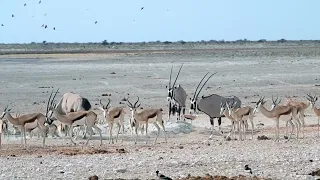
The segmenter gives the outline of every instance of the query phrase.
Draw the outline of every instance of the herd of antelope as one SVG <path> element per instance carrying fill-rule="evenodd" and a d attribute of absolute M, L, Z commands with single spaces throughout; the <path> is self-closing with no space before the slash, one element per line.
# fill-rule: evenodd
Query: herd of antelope
<path fill-rule="evenodd" d="M 231 129 L 229 134 L 231 139 L 235 139 L 235 132 L 237 127 L 240 141 L 246 139 L 246 132 L 249 126 L 247 121 L 250 120 L 251 126 L 251 134 L 253 139 L 254 126 L 253 119 L 259 110 L 266 118 L 274 120 L 276 125 L 276 136 L 275 140 L 279 142 L 279 121 L 283 119 L 286 123 L 286 136 L 290 139 L 293 134 L 294 128 L 296 126 L 296 138 L 299 139 L 300 128 L 302 127 L 303 138 L 305 125 L 304 118 L 304 112 L 310 105 L 314 113 L 318 119 L 318 137 L 319 135 L 319 129 L 320 109 L 316 108 L 315 104 L 318 98 L 307 93 L 307 102 L 303 102 L 295 101 L 286 96 L 287 102 L 280 105 L 281 100 L 272 98 L 272 105 L 271 109 L 265 107 L 265 101 L 263 96 L 258 100 L 254 108 L 249 106 L 241 106 L 241 100 L 235 96 L 230 96 L 226 97 L 215 94 L 199 97 L 201 91 L 210 78 L 216 73 L 210 75 L 200 88 L 202 82 L 208 74 L 203 77 L 197 87 L 192 98 L 190 98 L 190 114 L 185 114 L 185 103 L 187 95 L 181 85 L 175 86 L 175 84 L 182 68 L 182 63 L 173 85 L 171 83 L 172 67 L 170 74 L 167 99 L 169 102 L 169 114 L 168 121 L 170 121 L 170 115 L 177 115 L 177 121 L 183 118 L 193 120 L 198 116 L 199 111 L 209 116 L 211 125 L 211 134 L 209 140 L 213 135 L 214 119 L 218 117 L 219 131 L 221 123 L 221 117 L 225 117 L 231 121 Z M 85 98 L 78 94 L 69 92 L 64 94 L 56 105 L 54 99 L 59 91 L 59 87 L 56 92 L 52 91 L 48 100 L 45 113 L 33 113 L 29 114 L 12 116 L 10 112 L 11 109 L 7 105 L 0 116 L 0 148 L 2 132 L 7 133 L 8 129 L 8 122 L 20 129 L 21 135 L 21 145 L 26 146 L 26 132 L 30 133 L 37 128 L 41 133 L 43 140 L 42 145 L 45 146 L 45 139 L 50 131 L 54 134 L 59 134 L 60 136 L 63 129 L 74 145 L 73 130 L 74 127 L 82 127 L 84 131 L 84 138 L 89 132 L 89 136 L 85 144 L 86 146 L 94 133 L 93 129 L 100 134 L 100 145 L 102 145 L 102 137 L 101 130 L 97 125 L 97 114 L 93 111 L 90 102 Z M 167 140 L 162 108 L 140 108 L 139 96 L 134 104 L 127 97 L 127 105 L 131 112 L 129 120 L 129 124 L 131 129 L 131 135 L 136 134 L 134 142 L 137 143 L 138 133 L 138 129 L 148 137 L 148 126 L 151 122 L 157 129 L 157 135 L 154 141 L 155 144 L 160 134 L 160 129 L 164 131 L 165 143 Z M 122 129 L 122 138 L 121 142 L 123 142 L 124 129 L 125 107 L 110 107 L 110 98 L 105 106 L 100 99 L 98 109 L 102 111 L 109 128 L 109 143 L 114 143 L 112 135 L 113 125 L 116 124 L 118 128 L 116 138 L 117 143 L 119 133 Z M 290 136 L 288 136 L 288 124 L 292 125 Z M 58 127 L 52 122 L 59 121 Z M 58 129 L 59 133 L 55 133 Z"/>

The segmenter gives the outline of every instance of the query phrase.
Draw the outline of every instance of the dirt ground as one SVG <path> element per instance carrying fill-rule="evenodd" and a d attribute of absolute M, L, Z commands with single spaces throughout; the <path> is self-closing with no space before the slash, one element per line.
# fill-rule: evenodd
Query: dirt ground
<path fill-rule="evenodd" d="M 202 91 L 201 95 L 218 94 L 223 96 L 236 95 L 241 99 L 244 105 L 254 106 L 260 96 L 265 96 L 267 101 L 266 106 L 270 107 L 271 96 L 279 96 L 285 102 L 284 96 L 289 95 L 298 100 L 306 101 L 305 97 L 306 93 L 317 94 L 320 82 L 319 66 L 320 48 L 309 48 L 304 46 L 282 48 L 270 48 L 233 48 L 180 51 L 143 52 L 129 53 L 39 55 L 10 55 L 0 56 L 1 76 L 0 110 L 9 105 L 14 115 L 17 111 L 21 114 L 33 112 L 45 113 L 47 99 L 52 89 L 60 87 L 58 99 L 66 92 L 76 92 L 89 99 L 95 111 L 102 120 L 102 113 L 97 108 L 98 100 L 107 101 L 107 97 L 111 99 L 111 106 L 126 106 L 119 103 L 122 98 L 128 98 L 133 102 L 139 96 L 142 107 L 163 107 L 166 121 L 168 108 L 166 99 L 168 79 L 171 65 L 175 76 L 181 64 L 184 65 L 177 83 L 184 87 L 188 95 L 187 104 L 187 112 L 190 106 L 189 98 L 193 95 L 195 88 L 206 72 L 217 72 Z M 202 114 L 190 124 L 188 120 L 179 124 L 193 128 L 185 133 L 180 129 L 176 131 L 167 124 L 168 143 L 164 143 L 162 132 L 156 145 L 152 145 L 152 141 L 155 137 L 155 128 L 150 125 L 150 141 L 146 146 L 143 140 L 139 140 L 138 145 L 134 145 L 128 126 L 129 109 L 126 108 L 126 129 L 123 143 L 108 144 L 109 137 L 104 126 L 100 125 L 103 130 L 103 147 L 98 146 L 99 137 L 95 134 L 88 147 L 83 147 L 84 140 L 77 140 L 81 143 L 76 147 L 71 146 L 69 139 L 48 137 L 45 148 L 41 148 L 42 140 L 37 138 L 27 139 L 27 149 L 20 147 L 20 137 L 3 139 L 3 145 L 0 151 L 0 179 L 48 179 L 43 176 L 47 175 L 52 179 L 85 179 L 95 174 L 101 179 L 119 178 L 130 179 L 136 178 L 145 179 L 156 179 L 156 170 L 172 178 L 183 178 L 189 174 L 199 176 L 207 174 L 231 177 L 241 175 L 277 179 L 314 179 L 308 174 L 320 167 L 319 138 L 317 138 L 317 119 L 309 107 L 306 112 L 306 120 L 305 138 L 286 140 L 283 137 L 285 123 L 281 122 L 281 142 L 274 142 L 274 121 L 266 118 L 259 111 L 254 119 L 255 128 L 253 141 L 249 130 L 246 141 L 226 141 L 216 130 L 213 140 L 208 140 L 210 133 L 210 125 L 208 117 Z M 222 127 L 225 133 L 230 129 L 230 121 L 223 118 Z M 256 136 L 267 135 L 271 140 L 258 141 Z M 252 174 L 243 168 L 248 164 L 252 169 Z M 106 93 L 112 96 L 106 97 L 101 95 Z M 217 131 L 217 121 L 215 123 Z"/>

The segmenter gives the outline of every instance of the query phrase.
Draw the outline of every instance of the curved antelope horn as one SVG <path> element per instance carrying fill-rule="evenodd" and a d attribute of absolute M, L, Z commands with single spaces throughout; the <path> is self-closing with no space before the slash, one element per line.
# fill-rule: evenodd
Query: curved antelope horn
<path fill-rule="evenodd" d="M 132 108 L 133 106 L 131 102 L 130 103 L 129 98 L 128 96 L 127 101 L 129 104 L 127 104 L 128 106 Z"/>
<path fill-rule="evenodd" d="M 209 72 L 207 72 L 201 80 L 196 89 L 193 96 L 193 99 L 195 99 L 197 91 L 200 85 Z"/>
<path fill-rule="evenodd" d="M 169 82 L 168 88 L 170 89 L 171 87 L 171 81 L 172 73 L 173 65 L 172 65 L 170 73 Z"/>
<path fill-rule="evenodd" d="M 216 71 L 215 73 L 214 73 L 207 78 L 207 79 L 202 86 L 198 92 L 196 96 L 196 100 L 199 95 L 201 91 L 211 77 L 217 73 Z"/>
<path fill-rule="evenodd" d="M 7 104 L 4 109 L 4 112 L 7 110 L 8 106 Z"/>
<path fill-rule="evenodd" d="M 136 106 L 136 105 L 139 101 L 139 97 L 137 95 L 137 100 L 134 105 L 135 108 Z"/>
<path fill-rule="evenodd" d="M 103 109 L 104 107 L 104 106 L 101 101 L 101 99 L 99 99 L 99 103 L 102 107 Z"/>
<path fill-rule="evenodd" d="M 174 87 L 179 75 L 181 70 L 183 66 L 183 62 L 179 70 L 175 80 L 172 86 L 172 89 Z"/>
<path fill-rule="evenodd" d="M 108 100 L 108 105 L 107 103 L 106 107 L 107 109 L 109 105 L 111 100 L 110 99 L 109 97 Z"/>

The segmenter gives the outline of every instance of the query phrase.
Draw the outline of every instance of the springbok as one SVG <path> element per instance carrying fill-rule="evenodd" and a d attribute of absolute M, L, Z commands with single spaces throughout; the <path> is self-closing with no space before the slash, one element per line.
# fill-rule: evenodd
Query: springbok
<path fill-rule="evenodd" d="M 287 114 L 289 115 L 282 115 L 280 116 L 280 120 L 282 120 L 286 122 L 286 135 L 284 136 L 288 137 L 288 124 L 290 123 L 291 128 L 291 132 L 290 137 L 292 136 L 294 129 L 295 126 L 297 126 L 296 122 L 295 121 L 295 125 L 294 125 L 292 121 L 292 117 L 291 114 Z M 279 105 L 281 101 L 281 99 L 278 100 L 278 96 L 275 101 L 272 95 L 272 102 L 271 109 L 269 110 L 273 110 L 275 107 L 280 106 L 286 106 L 291 105 L 288 102 L 288 101 L 284 104 L 283 105 Z M 298 116 L 299 118 L 299 120 L 302 113 L 298 112 L 297 118 Z"/>
<path fill-rule="evenodd" d="M 59 87 L 51 100 L 53 89 L 49 97 L 49 100 L 50 104 L 48 110 L 48 111 L 52 111 L 54 117 L 62 123 L 65 124 L 69 125 L 69 136 L 71 141 L 75 146 L 76 144 L 72 138 L 72 131 L 75 123 L 85 117 L 86 119 L 85 124 L 87 127 L 86 126 L 86 130 L 90 132 L 90 135 L 88 139 L 84 145 L 88 145 L 88 143 L 92 136 L 93 132 L 92 128 L 99 132 L 100 136 L 100 147 L 102 144 L 102 137 L 101 130 L 96 125 L 97 118 L 97 114 L 92 111 L 82 111 L 70 112 L 66 114 L 64 114 L 63 109 L 62 107 L 64 98 L 61 98 L 57 105 L 54 104 L 54 100 L 59 90 Z"/>
<path fill-rule="evenodd" d="M 32 123 L 37 122 L 37 128 L 38 126 L 41 130 L 43 134 L 43 148 L 45 145 L 45 138 L 46 128 L 45 123 L 47 123 L 46 120 L 46 116 L 41 113 L 34 113 L 30 114 L 22 115 L 18 117 L 14 118 L 11 116 L 10 111 L 12 109 L 8 109 L 8 106 L 6 106 L 0 118 L 1 119 L 5 116 L 7 120 L 14 125 L 16 125 L 20 128 L 21 134 L 21 145 L 24 144 L 23 146 L 25 149 L 26 145 L 26 134 L 25 127 L 27 123 Z"/>
<path fill-rule="evenodd" d="M 275 121 L 276 125 L 276 136 L 275 141 L 279 141 L 279 135 L 280 131 L 279 122 L 280 116 L 285 115 L 291 115 L 292 118 L 291 119 L 295 122 L 297 126 L 297 134 L 296 138 L 298 139 L 300 127 L 299 126 L 300 121 L 299 120 L 297 116 L 299 112 L 299 108 L 297 108 L 293 106 L 287 105 L 289 106 L 278 106 L 271 110 L 267 110 L 264 106 L 265 102 L 263 97 L 262 96 L 256 104 L 254 111 L 254 113 L 260 111 L 266 117 Z M 288 121 L 290 121 L 289 120 L 285 120 Z M 290 139 L 291 135 L 289 138 Z"/>
<path fill-rule="evenodd" d="M 246 131 L 248 126 L 246 126 L 247 124 L 247 119 L 249 119 L 251 123 L 252 129 L 252 141 L 253 139 L 254 126 L 253 119 L 254 115 L 253 110 L 253 108 L 249 106 L 246 106 L 238 108 L 233 108 L 235 107 L 237 102 L 234 101 L 234 98 L 232 102 L 226 102 L 226 106 L 229 112 L 229 116 L 233 117 L 239 125 L 240 130 L 239 135 L 239 139 L 242 140 L 242 134 L 243 132 L 244 138 L 245 140 L 246 138 Z M 242 133 L 241 132 L 242 130 Z"/>
<path fill-rule="evenodd" d="M 190 98 L 190 108 L 189 113 L 191 114 L 193 109 L 194 114 L 195 113 L 199 113 L 197 112 L 200 111 L 204 113 L 208 116 L 209 116 L 211 125 L 211 134 L 209 138 L 210 139 L 211 139 L 213 135 L 214 125 L 214 119 L 217 118 L 220 132 L 222 133 L 221 128 L 221 117 L 223 117 L 224 116 L 220 114 L 220 104 L 222 103 L 224 104 L 227 100 L 234 99 L 237 103 L 236 107 L 234 108 L 238 108 L 241 106 L 241 102 L 239 98 L 235 96 L 224 97 L 216 94 L 212 94 L 208 96 L 202 96 L 199 100 L 198 98 L 201 91 L 210 78 L 217 73 L 218 72 L 211 74 L 203 84 L 199 91 L 197 90 L 204 79 L 208 74 L 208 73 L 205 74 L 196 88 L 196 89 L 192 98 Z"/>
<path fill-rule="evenodd" d="M 140 102 L 137 106 L 137 104 L 139 101 L 139 96 L 133 106 L 132 104 L 129 100 L 129 97 L 127 100 L 128 104 L 127 104 L 130 109 L 131 113 L 132 116 L 135 122 L 135 123 L 144 124 L 145 124 L 145 132 L 147 139 L 148 137 L 148 133 L 147 135 L 148 128 L 148 124 L 152 122 L 157 129 L 158 130 L 157 135 L 154 141 L 154 145 L 155 144 L 160 133 L 160 129 L 159 124 L 164 132 L 165 138 L 165 142 L 167 142 L 166 131 L 165 132 L 164 122 L 162 118 L 163 113 L 163 109 L 162 108 L 154 109 L 151 108 L 147 109 L 143 109 L 139 112 L 137 112 L 137 108 L 141 106 Z M 136 133 L 135 144 L 137 143 L 137 136 L 138 138 L 137 128 L 135 128 Z M 146 139 L 146 143 L 147 145 L 147 141 Z"/>
<path fill-rule="evenodd" d="M 318 121 L 318 137 L 320 137 L 319 133 L 320 125 L 319 120 L 320 122 L 320 108 L 317 108 L 315 105 L 316 101 L 317 103 L 318 97 L 314 96 L 314 97 L 309 94 L 306 95 L 309 97 L 306 97 L 307 99 L 311 104 L 311 108 L 316 116 Z"/>
<path fill-rule="evenodd" d="M 61 113 L 62 115 L 66 115 L 68 113 L 72 112 L 85 111 L 89 111 L 91 108 L 92 107 L 90 103 L 87 98 L 85 98 L 78 94 L 72 92 L 68 92 L 64 94 L 60 100 L 61 104 Z M 83 129 L 83 138 L 87 137 L 86 136 L 86 132 L 87 128 L 85 126 L 85 116 L 83 119 L 79 120 L 78 120 L 72 125 L 75 127 L 81 126 L 80 127 L 80 131 L 82 127 Z M 62 127 L 65 129 L 69 129 L 71 127 Z M 66 130 L 65 133 L 66 136 L 68 131 L 68 130 Z M 76 140 L 77 136 L 76 134 L 74 140 Z"/>
<path fill-rule="evenodd" d="M 182 64 L 179 70 L 174 82 L 172 86 L 171 87 L 171 82 L 172 72 L 173 66 L 172 66 L 169 79 L 169 83 L 166 87 L 168 90 L 168 94 L 167 99 L 169 102 L 169 117 L 168 121 L 170 121 L 170 116 L 171 114 L 174 115 L 177 113 L 177 120 L 180 120 L 181 116 L 181 110 L 184 118 L 185 113 L 185 109 L 186 105 L 187 94 L 183 87 L 179 84 L 178 84 L 177 88 L 175 85 L 181 70 L 183 66 L 183 64 Z"/>
<path fill-rule="evenodd" d="M 103 111 L 103 115 L 109 127 L 110 136 L 109 141 L 109 145 L 112 141 L 112 145 L 114 142 L 112 136 L 113 125 L 116 124 L 118 127 L 118 129 L 116 137 L 116 141 L 117 143 L 119 133 L 122 127 L 122 138 L 121 143 L 123 142 L 124 130 L 124 120 L 125 112 L 123 108 L 124 107 L 117 107 L 110 109 L 110 99 L 108 99 L 108 101 L 107 105 L 103 105 L 100 99 L 99 102 L 101 106 L 97 107 L 102 111 Z"/>
<path fill-rule="evenodd" d="M 305 102 L 301 101 L 296 101 L 291 98 L 288 96 L 286 96 L 286 103 L 284 103 L 284 105 L 288 105 L 290 104 L 292 106 L 298 107 L 300 109 L 299 116 L 299 120 L 300 120 L 302 125 L 302 129 L 303 137 L 305 136 L 305 123 L 304 118 L 305 114 L 304 114 L 306 109 L 310 107 L 311 103 L 310 101 Z M 288 122 L 286 125 L 287 126 Z"/>

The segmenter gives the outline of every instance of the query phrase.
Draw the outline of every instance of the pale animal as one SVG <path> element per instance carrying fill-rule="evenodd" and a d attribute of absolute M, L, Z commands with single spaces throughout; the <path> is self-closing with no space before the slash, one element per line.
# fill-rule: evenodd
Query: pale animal
<path fill-rule="evenodd" d="M 108 99 L 108 101 L 107 105 L 103 105 L 103 104 L 100 99 L 100 105 L 99 109 L 103 112 L 103 115 L 109 127 L 110 138 L 109 139 L 109 144 L 111 143 L 113 144 L 114 142 L 112 136 L 113 125 L 116 124 L 118 127 L 118 129 L 116 137 L 116 141 L 117 143 L 119 133 L 122 127 L 122 138 L 121 143 L 123 142 L 124 130 L 124 120 L 125 112 L 123 108 L 124 107 L 118 107 L 110 108 L 110 99 Z"/>
<path fill-rule="evenodd" d="M 164 133 L 165 137 L 165 142 L 167 142 L 166 131 L 165 132 L 164 122 L 162 118 L 163 114 L 163 112 L 162 108 L 154 109 L 153 108 L 143 109 L 139 112 L 137 112 L 137 108 L 141 106 L 140 102 L 137 106 L 137 104 L 139 101 L 139 96 L 137 100 L 132 106 L 132 103 L 128 100 L 130 99 L 127 100 L 128 104 L 127 104 L 130 109 L 131 113 L 132 118 L 133 116 L 134 121 L 139 123 L 140 124 L 145 124 L 145 134 L 147 138 L 148 136 L 148 132 L 147 134 L 148 128 L 148 124 L 151 123 L 156 127 L 158 131 L 157 134 L 156 139 L 155 137 L 154 144 L 155 144 L 160 133 L 160 126 L 161 127 Z M 137 136 L 138 138 L 137 128 L 135 129 L 136 133 L 135 144 L 137 143 Z"/>

